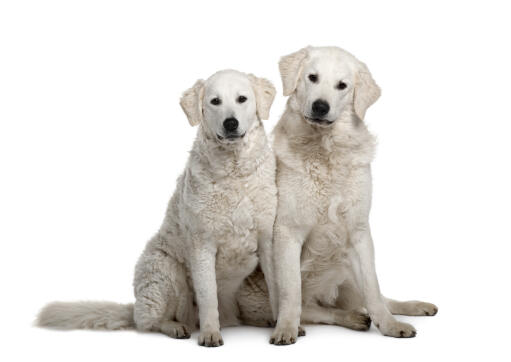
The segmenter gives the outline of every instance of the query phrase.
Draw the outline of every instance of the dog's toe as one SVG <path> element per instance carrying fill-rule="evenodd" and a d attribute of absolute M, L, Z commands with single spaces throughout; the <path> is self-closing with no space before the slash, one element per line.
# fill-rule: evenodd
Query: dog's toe
<path fill-rule="evenodd" d="M 299 328 L 287 327 L 277 327 L 274 332 L 270 339 L 270 343 L 276 345 L 287 345 L 296 343 L 297 337 L 298 339 Z"/>
<path fill-rule="evenodd" d="M 172 338 L 181 339 L 185 339 L 190 338 L 191 334 L 189 328 L 184 324 L 174 321 L 167 321 L 162 323 L 160 326 L 160 331 L 164 334 Z"/>
<path fill-rule="evenodd" d="M 202 331 L 199 335 L 198 344 L 202 346 L 209 347 L 216 347 L 221 346 L 224 344 L 223 340 L 219 331 Z"/>
<path fill-rule="evenodd" d="M 411 338 L 415 337 L 417 333 L 415 329 L 412 325 L 406 323 L 395 321 L 391 321 L 393 322 L 382 323 L 379 328 L 382 334 L 393 337 L 400 338 Z"/>

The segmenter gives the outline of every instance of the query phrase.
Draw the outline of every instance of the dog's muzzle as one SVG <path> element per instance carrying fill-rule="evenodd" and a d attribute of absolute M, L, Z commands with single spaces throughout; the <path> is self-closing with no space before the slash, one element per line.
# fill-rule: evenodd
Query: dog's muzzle
<path fill-rule="evenodd" d="M 305 120 L 310 124 L 319 126 L 326 127 L 331 125 L 335 122 L 327 119 L 315 118 L 307 116 L 304 115 Z"/>
<path fill-rule="evenodd" d="M 246 133 L 241 134 L 235 133 L 228 133 L 224 135 L 221 135 L 217 134 L 217 139 L 221 141 L 231 141 L 233 142 L 244 137 Z"/>

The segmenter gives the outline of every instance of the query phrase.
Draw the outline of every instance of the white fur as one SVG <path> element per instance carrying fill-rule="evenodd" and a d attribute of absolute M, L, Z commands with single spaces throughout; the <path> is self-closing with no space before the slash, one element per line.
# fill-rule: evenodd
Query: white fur
<path fill-rule="evenodd" d="M 374 264 L 374 252 L 368 217 L 371 203 L 371 173 L 370 164 L 373 158 L 375 141 L 363 122 L 367 108 L 379 98 L 380 91 L 365 65 L 343 49 L 332 47 L 316 48 L 310 47 L 281 58 L 280 67 L 285 94 L 290 95 L 285 112 L 274 130 L 274 148 L 277 158 L 277 184 L 279 191 L 277 216 L 274 231 L 274 258 L 279 297 L 278 322 L 270 342 L 277 344 L 290 344 L 296 341 L 300 321 L 345 325 L 348 311 L 367 311 L 371 319 L 384 335 L 399 337 L 413 337 L 416 332 L 411 325 L 397 321 L 391 314 L 434 315 L 437 309 L 433 304 L 419 302 L 398 302 L 384 298 L 380 292 Z M 311 105 L 317 99 L 327 100 L 331 110 L 324 118 L 326 122 L 318 123 L 311 120 Z M 308 74 L 317 74 L 318 82 L 310 82 Z M 343 91 L 335 87 L 342 80 L 347 86 Z M 359 313 L 359 319 L 355 326 L 364 327 Z"/>
<path fill-rule="evenodd" d="M 164 221 L 159 231 L 148 243 L 136 266 L 134 285 L 136 301 L 134 306 L 95 302 L 49 304 L 41 312 L 37 320 L 40 326 L 69 329 L 73 328 L 116 329 L 135 327 L 140 330 L 161 332 L 176 338 L 187 338 L 200 322 L 199 345 L 216 346 L 223 344 L 219 326 L 237 325 L 240 317 L 236 299 L 242 281 L 256 268 L 259 260 L 270 289 L 270 298 L 273 302 L 272 233 L 276 210 L 275 159 L 268 143 L 261 119 L 267 118 L 276 91 L 268 80 L 230 70 L 216 73 L 205 81 L 199 81 L 182 96 L 181 105 L 191 125 L 200 125 L 185 171 L 178 179 L 175 192 L 170 201 Z M 224 138 L 222 123 L 227 117 L 236 117 L 239 122 L 238 133 L 245 137 L 233 139 Z M 211 105 L 211 98 L 221 98 L 221 105 Z M 236 102 L 241 94 L 247 98 L 245 103 Z"/>

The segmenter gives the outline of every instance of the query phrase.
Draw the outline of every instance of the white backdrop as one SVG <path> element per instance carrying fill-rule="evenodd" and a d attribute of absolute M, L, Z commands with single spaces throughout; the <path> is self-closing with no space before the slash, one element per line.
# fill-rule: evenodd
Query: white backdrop
<path fill-rule="evenodd" d="M 503 2 L 461 2 L 269 1 L 34 1 L 1 1 L 0 7 L 0 196 L 1 360 L 63 361 L 220 359 L 224 361 L 284 358 L 291 361 L 327 358 L 334 360 L 430 360 L 488 356 L 490 360 L 509 358 L 508 347 L 510 251 L 510 108 L 511 65 L 509 11 Z M 307 45 L 339 45 L 366 62 L 384 93 L 365 118 L 380 141 L 374 167 L 374 203 L 371 217 L 379 277 L 384 294 L 396 298 L 415 298 L 437 303 L 440 314 L 431 318 L 398 317 L 414 324 L 419 333 L 415 339 L 400 340 L 381 336 L 374 327 L 367 333 L 328 326 L 308 326 L 308 335 L 293 346 L 277 347 L 268 344 L 270 329 L 240 327 L 223 330 L 225 346 L 215 349 L 197 347 L 197 333 L 189 340 L 173 340 L 162 335 L 131 332 L 54 332 L 31 327 L 37 310 L 47 301 L 95 299 L 127 302 L 134 301 L 131 284 L 134 265 L 146 242 L 159 227 L 168 200 L 185 163 L 195 133 L 178 105 L 179 97 L 196 80 L 224 68 L 234 68 L 271 79 L 279 91 L 266 127 L 270 131 L 285 108 L 277 65 L 279 57 Z"/>

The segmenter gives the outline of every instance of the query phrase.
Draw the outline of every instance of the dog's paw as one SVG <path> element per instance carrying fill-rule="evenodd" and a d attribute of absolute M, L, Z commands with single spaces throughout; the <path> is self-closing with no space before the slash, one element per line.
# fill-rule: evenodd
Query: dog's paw
<path fill-rule="evenodd" d="M 207 347 L 215 347 L 222 346 L 224 343 L 220 333 L 220 331 L 201 331 L 199 335 L 198 342 L 199 345 Z"/>
<path fill-rule="evenodd" d="M 386 323 L 378 324 L 374 323 L 383 335 L 388 336 L 399 338 L 412 338 L 416 336 L 416 332 L 415 328 L 411 325 L 406 323 L 395 321 L 390 321 Z"/>
<path fill-rule="evenodd" d="M 287 345 L 296 343 L 298 336 L 299 332 L 299 328 L 289 327 L 279 327 L 277 326 L 272 335 L 270 339 L 270 343 L 276 345 Z M 303 333 L 305 331 L 302 329 Z"/>
<path fill-rule="evenodd" d="M 404 302 L 395 302 L 390 304 L 390 310 L 392 314 L 397 314 L 411 316 L 433 316 L 437 314 L 438 308 L 434 304 L 420 301 L 408 301 Z"/>
<path fill-rule="evenodd" d="M 172 338 L 181 339 L 185 339 L 190 338 L 191 334 L 189 328 L 184 324 L 174 321 L 167 321 L 162 323 L 160 326 L 160 331 L 164 334 Z"/>
<path fill-rule="evenodd" d="M 299 326 L 298 329 L 298 337 L 301 337 L 306 335 L 306 333 L 305 329 L 301 326 Z"/>
<path fill-rule="evenodd" d="M 365 312 L 354 310 L 350 311 L 344 316 L 342 325 L 351 329 L 362 331 L 366 331 L 370 329 L 371 323 L 371 319 L 369 315 Z"/>
<path fill-rule="evenodd" d="M 421 316 L 432 316 L 436 315 L 438 311 L 438 307 L 431 303 L 423 302 L 417 302 L 415 309 L 416 314 L 414 315 Z"/>

